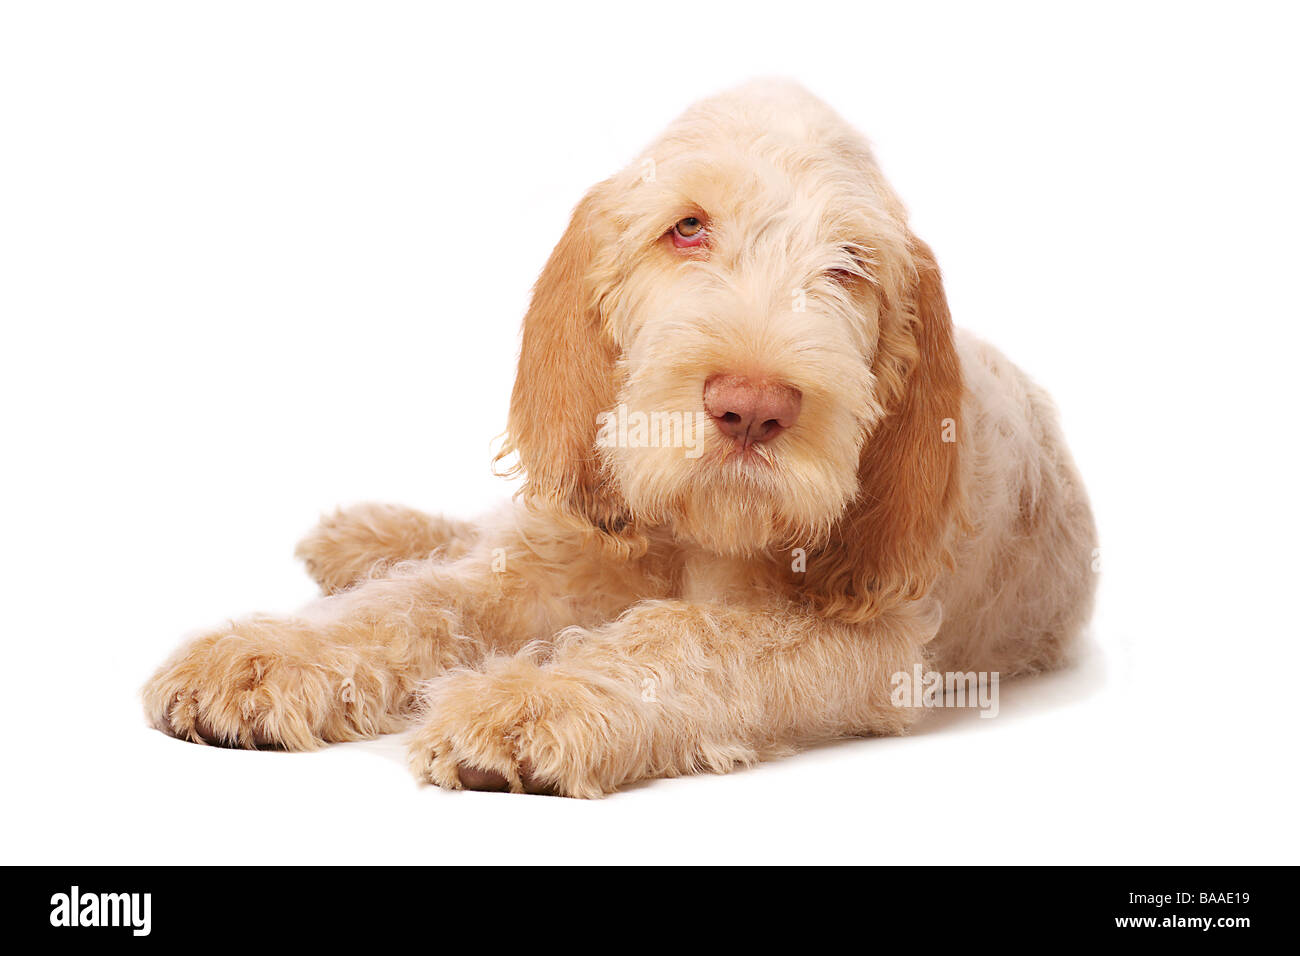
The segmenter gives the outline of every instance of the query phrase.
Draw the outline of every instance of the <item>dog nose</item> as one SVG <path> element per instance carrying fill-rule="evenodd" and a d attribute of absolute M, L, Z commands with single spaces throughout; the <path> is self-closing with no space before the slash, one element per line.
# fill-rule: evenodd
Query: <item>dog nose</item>
<path fill-rule="evenodd" d="M 740 375 L 719 374 L 710 377 L 704 385 L 704 401 L 705 409 L 722 433 L 743 443 L 746 447 L 752 443 L 768 441 L 784 430 L 793 426 L 799 415 L 802 395 L 799 390 L 787 384 L 752 380 Z"/>

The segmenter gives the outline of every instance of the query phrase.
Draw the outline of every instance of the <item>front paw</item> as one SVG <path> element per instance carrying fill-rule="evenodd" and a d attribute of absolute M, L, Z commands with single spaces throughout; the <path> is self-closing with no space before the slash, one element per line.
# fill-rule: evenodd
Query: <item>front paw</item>
<path fill-rule="evenodd" d="M 394 565 L 403 561 L 424 559 L 436 555 L 446 560 L 461 556 L 467 551 L 474 538 L 474 527 L 468 523 L 424 514 L 413 509 L 395 505 L 361 504 L 326 516 L 297 546 L 296 553 L 325 594 L 332 594 L 355 586 L 370 578 L 382 576 Z"/>
<path fill-rule="evenodd" d="M 541 793 L 588 798 L 599 797 L 638 775 L 646 756 L 636 743 L 645 736 L 635 701 L 618 687 L 596 685 L 543 668 L 524 658 L 500 658 L 487 662 L 483 671 L 454 671 L 430 683 L 425 690 L 425 715 L 410 745 L 410 764 L 418 778 L 445 788 Z"/>
<path fill-rule="evenodd" d="M 304 623 L 283 619 L 250 617 L 192 641 L 156 673 L 143 690 L 146 715 L 155 727 L 179 739 L 230 747 L 275 747 L 294 750 L 314 749 L 326 742 L 361 739 L 400 728 L 400 723 L 389 717 L 384 683 L 341 648 L 331 654 L 322 654 Z"/>
<path fill-rule="evenodd" d="M 362 506 L 323 517 L 319 524 L 298 543 L 295 552 L 324 594 L 333 594 L 347 589 L 369 577 L 380 575 L 391 558 L 382 545 L 382 529 L 377 520 L 382 514 L 382 506 Z"/>

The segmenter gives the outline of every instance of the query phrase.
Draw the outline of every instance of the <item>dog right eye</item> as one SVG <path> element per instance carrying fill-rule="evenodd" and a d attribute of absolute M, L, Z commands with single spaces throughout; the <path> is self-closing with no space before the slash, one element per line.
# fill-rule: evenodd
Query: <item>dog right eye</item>
<path fill-rule="evenodd" d="M 693 216 L 680 219 L 673 227 L 670 233 L 673 245 L 678 248 L 687 248 L 699 246 L 704 243 L 707 233 L 703 219 Z"/>
<path fill-rule="evenodd" d="M 845 257 L 853 263 L 852 267 L 835 267 L 827 270 L 826 274 L 834 281 L 842 285 L 851 285 L 861 279 L 865 270 L 863 263 L 862 253 L 857 248 L 845 246 L 841 250 Z"/>

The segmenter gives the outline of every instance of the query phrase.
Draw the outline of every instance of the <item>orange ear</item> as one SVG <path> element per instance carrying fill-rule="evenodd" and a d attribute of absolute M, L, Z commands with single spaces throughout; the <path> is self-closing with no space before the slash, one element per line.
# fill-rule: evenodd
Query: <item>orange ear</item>
<path fill-rule="evenodd" d="M 855 621 L 867 620 L 892 603 L 924 597 L 942 569 L 950 565 L 952 532 L 965 519 L 958 472 L 958 438 L 962 424 L 963 381 L 954 346 L 952 324 L 937 265 L 929 246 L 912 236 L 908 237 L 916 278 L 898 302 L 882 301 L 880 339 L 873 368 L 886 414 L 865 443 L 860 462 L 859 495 L 833 533 L 829 545 L 817 562 L 809 560 L 809 595 L 823 613 Z"/>
<path fill-rule="evenodd" d="M 612 488 L 603 481 L 595 445 L 597 415 L 613 406 L 615 394 L 614 372 L 617 350 L 602 328 L 591 271 L 599 227 L 594 190 L 577 206 L 567 230 L 552 253 L 535 286 L 523 326 L 522 345 L 509 413 L 506 440 L 498 459 L 516 451 L 526 478 L 522 494 L 532 503 L 557 507 L 580 517 L 606 531 L 617 531 L 625 520 Z"/>

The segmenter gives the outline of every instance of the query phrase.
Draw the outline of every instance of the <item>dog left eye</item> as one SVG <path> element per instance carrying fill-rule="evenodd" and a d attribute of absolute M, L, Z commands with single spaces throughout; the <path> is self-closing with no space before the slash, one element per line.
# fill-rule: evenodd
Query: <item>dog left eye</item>
<path fill-rule="evenodd" d="M 692 216 L 683 218 L 676 223 L 670 233 L 674 246 L 679 248 L 699 246 L 704 242 L 706 231 L 704 222 L 701 218 Z"/>

